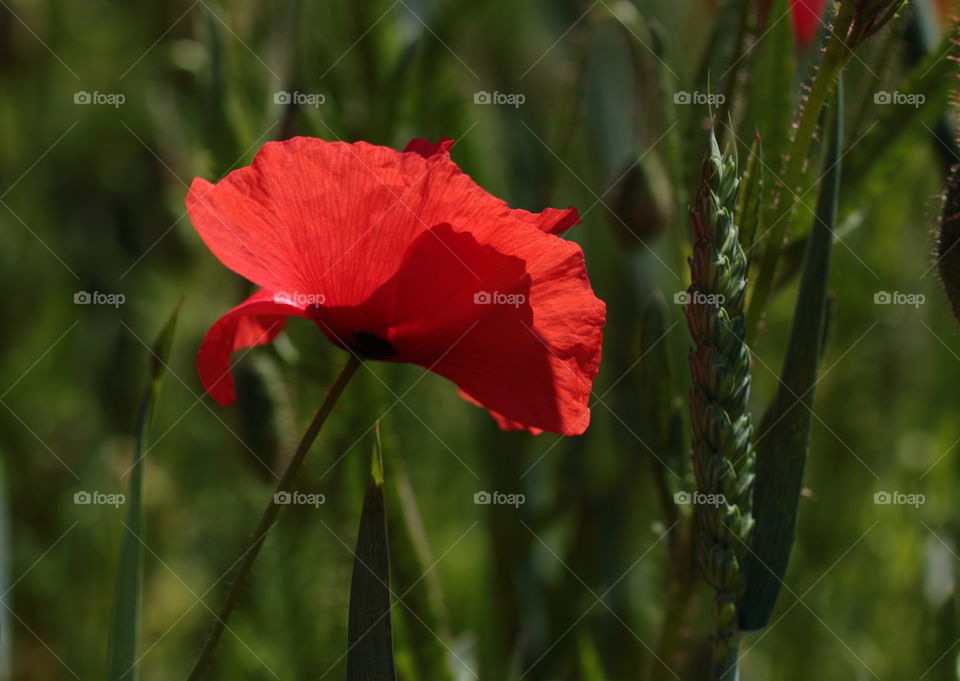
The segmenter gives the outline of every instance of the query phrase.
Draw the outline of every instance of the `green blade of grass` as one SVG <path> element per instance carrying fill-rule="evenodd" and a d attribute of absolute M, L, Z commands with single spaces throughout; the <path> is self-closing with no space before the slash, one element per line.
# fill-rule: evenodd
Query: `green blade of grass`
<path fill-rule="evenodd" d="M 760 135 L 756 134 L 748 156 L 745 170 L 741 180 L 741 190 L 736 211 L 740 224 L 741 246 L 749 257 L 761 220 L 763 205 L 764 175 L 763 148 Z"/>
<path fill-rule="evenodd" d="M 387 516 L 388 525 L 394 528 L 393 536 L 394 542 L 390 552 L 392 570 L 395 577 L 396 590 L 403 596 L 405 605 L 397 616 L 405 621 L 408 633 L 406 651 L 411 657 L 416 667 L 418 681 L 453 681 L 455 676 L 448 659 L 449 628 L 443 596 L 436 572 L 431 569 L 435 562 L 430 549 L 416 496 L 409 476 L 398 459 L 392 466 L 391 482 L 388 492 L 390 500 Z"/>
<path fill-rule="evenodd" d="M 347 681 L 395 681 L 396 677 L 392 638 L 389 546 L 387 531 L 382 452 L 378 431 L 372 463 L 371 478 L 364 501 L 359 527 L 351 585 L 348 628 Z"/>
<path fill-rule="evenodd" d="M 746 330 L 748 341 L 756 331 L 773 286 L 779 259 L 794 211 L 800 199 L 797 191 L 807 164 L 821 113 L 835 82 L 853 53 L 843 37 L 847 35 L 853 21 L 856 4 L 851 0 L 847 0 L 840 5 L 833 23 L 834 30 L 828 41 L 800 114 L 787 155 L 786 166 L 780 182 L 775 188 L 772 204 L 774 208 L 769 221 L 763 256 L 748 304 Z"/>
<path fill-rule="evenodd" d="M 795 71 L 794 41 L 790 20 L 776 20 L 790 12 L 787 0 L 777 0 L 771 6 L 767 25 L 760 26 L 758 41 L 754 49 L 747 53 L 747 96 L 743 99 L 746 112 L 743 129 L 749 133 L 757 131 L 763 140 L 764 159 L 771 169 L 779 173 L 781 160 L 787 153 L 795 101 Z M 742 244 L 746 250 L 748 244 Z M 724 124 L 724 119 L 718 119 Z"/>
<path fill-rule="evenodd" d="M 175 307 L 151 348 L 150 372 L 149 381 L 141 400 L 137 419 L 134 455 L 126 506 L 126 515 L 117 572 L 115 603 L 108 650 L 107 681 L 134 681 L 138 678 L 137 655 L 143 560 L 143 545 L 141 541 L 143 471 L 147 437 L 162 383 L 176 325 L 182 303 L 182 299 Z"/>
<path fill-rule="evenodd" d="M 757 458 L 754 504 L 755 525 L 751 550 L 746 560 L 746 590 L 739 606 L 740 629 L 753 630 L 765 626 L 773 610 L 785 575 L 796 530 L 799 503 L 810 440 L 812 410 L 826 317 L 828 280 L 839 194 L 841 157 L 843 142 L 843 88 L 841 76 L 837 83 L 831 152 L 824 157 L 826 167 L 821 186 L 816 217 L 809 241 L 788 344 L 785 354 L 777 392 L 761 423 L 757 443 Z"/>

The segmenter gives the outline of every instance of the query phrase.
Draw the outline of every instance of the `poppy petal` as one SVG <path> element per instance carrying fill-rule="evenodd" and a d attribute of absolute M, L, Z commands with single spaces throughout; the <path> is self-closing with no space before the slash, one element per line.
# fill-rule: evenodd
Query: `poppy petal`
<path fill-rule="evenodd" d="M 795 39 L 798 45 L 805 47 L 811 44 L 816 37 L 821 24 L 821 18 L 827 0 L 793 0 L 791 7 Z"/>
<path fill-rule="evenodd" d="M 518 209 L 512 211 L 513 215 L 547 233 L 559 235 L 581 222 L 577 209 L 572 206 L 566 209 L 545 208 L 541 213 L 531 213 Z"/>
<path fill-rule="evenodd" d="M 206 391 L 222 406 L 232 403 L 235 398 L 230 359 L 233 352 L 245 348 L 267 344 L 273 341 L 285 326 L 288 316 L 310 317 L 305 307 L 300 307 L 289 302 L 277 302 L 283 299 L 266 290 L 261 289 L 227 313 L 211 326 L 202 342 L 197 359 L 198 373 Z"/>
<path fill-rule="evenodd" d="M 433 143 L 428 140 L 416 138 L 411 140 L 406 146 L 403 151 L 416 153 L 425 158 L 430 158 L 437 155 L 448 154 L 454 143 L 451 138 L 442 137 L 439 142 Z"/>
<path fill-rule="evenodd" d="M 579 214 L 573 206 L 566 209 L 545 208 L 541 213 L 533 213 L 520 209 L 512 209 L 511 213 L 514 217 L 530 224 L 546 232 L 559 235 L 580 222 Z M 437 143 L 433 143 L 428 140 L 420 139 L 413 139 L 404 147 L 404 152 L 415 152 L 426 158 L 437 156 L 449 156 L 449 152 L 455 141 L 451 139 L 444 137 Z M 456 166 L 458 174 L 462 174 Z M 483 193 L 489 195 L 481 189 Z"/>
<path fill-rule="evenodd" d="M 458 230 L 505 231 L 523 223 L 551 233 L 567 228 L 579 219 L 574 209 L 549 209 L 539 214 L 513 209 L 481 188 L 442 152 L 425 159 L 420 153 L 405 153 L 361 142 L 351 144 L 299 137 L 263 145 L 251 166 L 233 171 L 214 186 L 201 179 L 195 180 L 186 199 L 190 218 L 207 247 L 229 268 L 267 290 L 294 290 L 320 296 L 337 305 L 356 305 L 366 299 L 401 267 L 405 247 L 426 230 L 443 223 L 454 225 Z M 413 144 L 421 149 L 430 143 Z"/>
<path fill-rule="evenodd" d="M 525 277 L 528 282 L 525 302 L 511 304 L 510 296 L 525 288 L 497 292 L 498 299 L 490 292 L 489 312 L 481 318 L 474 330 L 443 357 L 432 370 L 452 380 L 472 401 L 483 404 L 503 429 L 526 429 L 535 433 L 542 430 L 569 435 L 581 435 L 591 422 L 588 402 L 600 362 L 602 329 L 605 321 L 605 305 L 594 295 L 587 278 L 581 249 L 577 244 L 546 235 L 526 248 Z M 543 254 L 538 259 L 532 251 L 539 248 Z M 503 248 L 514 256 L 522 251 Z"/>
<path fill-rule="evenodd" d="M 502 429 L 523 429 L 536 433 L 542 430 L 569 435 L 583 434 L 590 422 L 589 399 L 601 358 L 602 329 L 605 322 L 605 304 L 595 297 L 588 281 L 581 248 L 574 243 L 552 238 L 560 244 L 548 249 L 546 244 L 539 245 L 548 254 L 538 260 L 527 259 L 527 269 L 531 282 L 528 303 L 534 312 L 531 324 L 521 314 L 496 318 L 478 327 L 473 339 L 478 347 L 487 347 L 487 355 L 482 365 L 474 362 L 469 346 L 458 346 L 434 371 L 450 378 L 474 401 L 486 406 Z M 550 383 L 553 396 L 546 396 L 541 387 Z M 462 364 L 466 358 L 473 366 Z"/>
<path fill-rule="evenodd" d="M 389 360 L 416 363 L 453 381 L 470 400 L 487 408 L 502 427 L 580 435 L 589 423 L 588 397 L 600 361 L 600 339 L 606 309 L 589 287 L 580 246 L 523 225 L 510 233 L 499 231 L 500 243 L 481 243 L 473 233 L 457 231 L 445 223 L 420 236 L 407 250 L 401 271 L 360 307 L 317 309 L 323 329 L 361 328 L 388 343 L 395 353 Z M 349 345 L 349 339 L 334 338 L 340 345 Z M 380 324 L 362 325 L 368 320 L 379 320 Z M 527 258 L 516 256 L 518 248 Z"/>

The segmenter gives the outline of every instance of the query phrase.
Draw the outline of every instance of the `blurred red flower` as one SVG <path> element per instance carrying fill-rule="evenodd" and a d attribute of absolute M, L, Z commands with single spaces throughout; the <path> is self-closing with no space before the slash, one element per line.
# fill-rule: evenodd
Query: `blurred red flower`
<path fill-rule="evenodd" d="M 207 392 L 222 406 L 235 400 L 230 360 L 233 351 L 274 341 L 290 315 L 311 319 L 333 343 L 367 359 L 418 364 L 456 383 L 465 398 L 488 409 L 502 428 L 581 434 L 589 424 L 588 398 L 600 361 L 605 305 L 593 294 L 579 245 L 556 236 L 580 221 L 575 208 L 534 213 L 513 209 L 478 186 L 448 157 L 453 141 L 412 140 L 403 152 L 362 142 L 351 144 L 305 137 L 265 144 L 251 166 L 233 171 L 216 184 L 195 178 L 186 200 L 189 215 L 202 240 L 222 263 L 261 288 L 219 320 L 209 329 L 198 354 L 198 373 Z"/>
<path fill-rule="evenodd" d="M 821 25 L 821 21 L 824 11 L 826 0 L 792 0 L 790 7 L 791 8 L 795 40 L 802 47 L 809 46 L 816 37 Z"/>

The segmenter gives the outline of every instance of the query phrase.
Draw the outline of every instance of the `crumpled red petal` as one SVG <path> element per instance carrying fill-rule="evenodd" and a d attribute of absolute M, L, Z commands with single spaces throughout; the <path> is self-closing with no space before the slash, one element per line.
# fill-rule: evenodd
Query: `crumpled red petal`
<path fill-rule="evenodd" d="M 324 300 L 322 305 L 308 309 L 258 307 L 264 303 L 248 301 L 217 323 L 224 324 L 235 315 L 294 314 L 311 317 L 332 341 L 355 351 L 356 334 L 372 334 L 390 344 L 395 354 L 377 358 L 416 363 L 452 380 L 474 401 L 489 409 L 503 427 L 578 434 L 589 424 L 588 397 L 598 368 L 605 309 L 590 287 L 579 246 L 554 236 L 580 221 L 575 209 L 549 209 L 537 214 L 513 208 L 480 188 L 449 159 L 450 140 L 410 142 L 405 153 L 363 143 L 349 144 L 296 137 L 285 142 L 265 144 L 250 167 L 234 171 L 215 186 L 196 179 L 187 198 L 189 213 L 203 241 L 225 265 L 269 291 L 293 291 L 300 297 Z M 226 397 L 222 374 L 230 365 L 221 348 L 212 375 L 218 401 Z M 220 346 L 230 345 L 228 329 L 217 330 Z M 500 300 L 483 302 L 484 294 Z"/>
<path fill-rule="evenodd" d="M 272 342 L 285 326 L 288 316 L 310 317 L 306 309 L 287 303 L 277 303 L 275 294 L 261 289 L 219 319 L 208 331 L 201 345 L 197 359 L 198 374 L 205 389 L 222 407 L 235 401 L 234 385 L 231 369 L 231 355 L 235 351 Z"/>

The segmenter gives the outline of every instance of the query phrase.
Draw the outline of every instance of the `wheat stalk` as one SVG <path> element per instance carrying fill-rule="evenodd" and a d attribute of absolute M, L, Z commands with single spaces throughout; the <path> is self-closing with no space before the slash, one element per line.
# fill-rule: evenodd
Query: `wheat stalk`
<path fill-rule="evenodd" d="M 705 580 L 715 589 L 713 647 L 716 679 L 737 679 L 737 602 L 744 592 L 744 578 L 740 569 L 749 547 L 753 525 L 751 496 L 754 473 L 753 429 L 748 407 L 750 383 L 750 355 L 744 339 L 745 327 L 743 308 L 748 264 L 740 243 L 734 213 L 739 185 L 736 158 L 719 150 L 715 136 L 711 133 L 710 150 L 702 163 L 702 184 L 691 212 L 694 231 L 693 253 L 689 261 L 692 282 L 688 291 L 686 317 L 695 346 L 689 356 L 692 378 L 690 408 L 693 431 L 693 466 L 697 484 L 698 561 Z"/>

